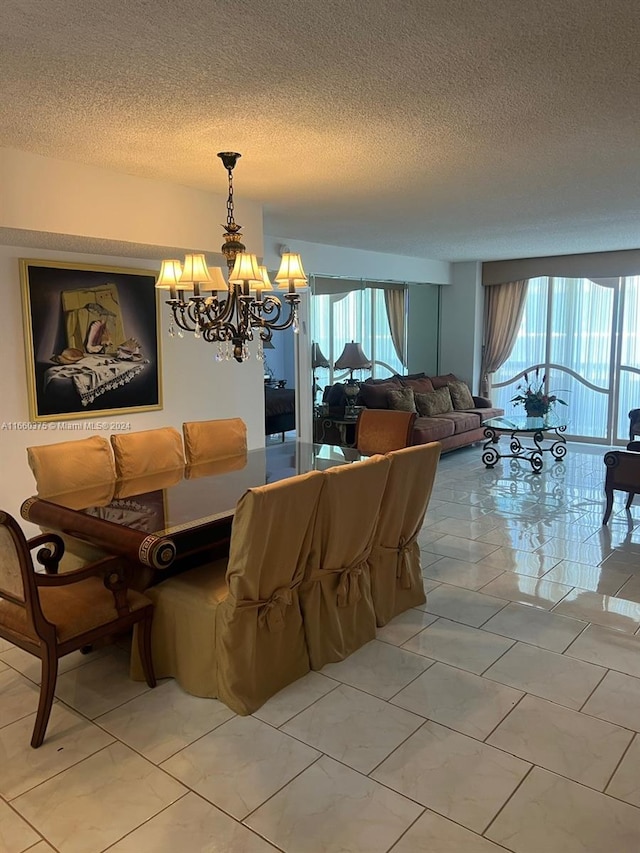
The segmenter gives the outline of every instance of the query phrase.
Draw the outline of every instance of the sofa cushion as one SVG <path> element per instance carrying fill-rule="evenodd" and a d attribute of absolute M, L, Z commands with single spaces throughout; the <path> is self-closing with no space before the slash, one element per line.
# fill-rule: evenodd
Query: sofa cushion
<path fill-rule="evenodd" d="M 400 379 L 403 387 L 410 388 L 416 393 L 427 393 L 433 391 L 434 389 L 430 379 L 425 376 L 420 378 L 409 378 L 401 377 Z"/>
<path fill-rule="evenodd" d="M 414 391 L 410 388 L 401 388 L 387 391 L 388 408 L 395 410 L 409 412 L 417 412 L 414 396 Z"/>
<path fill-rule="evenodd" d="M 474 407 L 474 400 L 468 385 L 462 381 L 456 380 L 448 383 L 448 386 L 453 404 L 454 410 L 462 410 L 469 409 Z"/>
<path fill-rule="evenodd" d="M 440 419 L 452 421 L 454 425 L 454 433 L 459 434 L 479 428 L 481 424 L 481 420 L 478 414 L 471 412 L 451 411 L 444 414 L 434 416 L 434 419 Z"/>
<path fill-rule="evenodd" d="M 500 408 L 494 407 L 481 408 L 477 407 L 476 408 L 464 410 L 467 412 L 476 414 L 480 416 L 482 422 L 495 417 L 499 417 L 504 415 L 504 410 Z"/>
<path fill-rule="evenodd" d="M 418 413 L 423 416 L 430 417 L 440 414 L 444 414 L 453 410 L 452 402 L 448 387 L 445 386 L 441 388 L 427 393 L 419 393 L 415 394 L 415 401 Z"/>
<path fill-rule="evenodd" d="M 414 445 L 438 441 L 453 435 L 455 426 L 453 422 L 444 418 L 438 418 L 418 417 L 415 421 L 412 440 Z"/>
<path fill-rule="evenodd" d="M 454 374 L 450 373 L 449 374 L 432 377 L 430 379 L 433 385 L 434 389 L 438 389 L 444 387 L 449 384 L 449 382 L 457 381 L 457 378 Z"/>
<path fill-rule="evenodd" d="M 361 384 L 358 399 L 358 403 L 368 408 L 379 409 L 389 409 L 389 402 L 387 397 L 387 393 L 392 390 L 399 390 L 401 387 L 399 383 L 389 381 L 384 383 L 372 383 L 366 382 Z"/>

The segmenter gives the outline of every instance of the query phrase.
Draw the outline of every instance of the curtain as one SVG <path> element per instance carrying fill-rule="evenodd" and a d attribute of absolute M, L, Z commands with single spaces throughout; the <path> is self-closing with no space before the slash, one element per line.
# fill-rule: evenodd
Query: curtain
<path fill-rule="evenodd" d="M 386 289 L 384 292 L 385 303 L 387 315 L 391 336 L 396 354 L 402 365 L 405 366 L 406 332 L 406 317 L 405 302 L 406 288 L 401 289 Z"/>
<path fill-rule="evenodd" d="M 528 287 L 528 280 L 525 279 L 486 287 L 484 309 L 484 346 L 481 375 L 481 394 L 485 396 L 489 395 L 490 381 L 489 377 L 503 364 L 510 354 L 516 339 L 522 318 Z"/>

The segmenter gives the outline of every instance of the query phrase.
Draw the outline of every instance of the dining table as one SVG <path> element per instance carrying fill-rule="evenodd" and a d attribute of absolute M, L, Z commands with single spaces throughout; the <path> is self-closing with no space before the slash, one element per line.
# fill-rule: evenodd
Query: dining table
<path fill-rule="evenodd" d="M 239 456 L 151 473 L 142 477 L 97 483 L 92 488 L 28 497 L 21 506 L 21 518 L 39 525 L 44 529 L 62 534 L 70 551 L 74 542 L 85 543 L 126 559 L 134 573 L 136 588 L 143 589 L 176 570 L 189 567 L 218 549 L 228 546 L 233 518 L 238 500 L 250 488 L 278 481 L 314 470 L 320 470 L 356 461 L 360 458 L 358 452 L 351 448 L 291 441 L 271 444 Z"/>

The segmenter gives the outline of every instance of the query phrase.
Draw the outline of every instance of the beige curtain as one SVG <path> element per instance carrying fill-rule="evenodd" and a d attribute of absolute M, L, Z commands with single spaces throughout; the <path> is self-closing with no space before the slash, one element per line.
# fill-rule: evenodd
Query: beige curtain
<path fill-rule="evenodd" d="M 405 303 L 406 288 L 388 288 L 384 290 L 385 302 L 389 324 L 392 339 L 396 353 L 403 366 L 405 365 L 406 318 Z"/>
<path fill-rule="evenodd" d="M 508 358 L 513 348 L 521 323 L 528 287 L 528 279 L 524 279 L 491 286 L 485 287 L 484 316 L 484 345 L 481 376 L 481 395 L 488 396 L 490 389 L 490 377 Z"/>

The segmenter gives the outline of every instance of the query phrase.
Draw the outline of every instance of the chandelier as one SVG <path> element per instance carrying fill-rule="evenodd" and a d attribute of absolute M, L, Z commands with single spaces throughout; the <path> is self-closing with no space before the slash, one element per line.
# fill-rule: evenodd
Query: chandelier
<path fill-rule="evenodd" d="M 280 267 L 275 279 L 278 289 L 288 291 L 281 298 L 265 291 L 274 290 L 266 267 L 259 264 L 255 254 L 246 253 L 239 226 L 234 220 L 233 171 L 240 153 L 222 152 L 216 155 L 221 158 L 228 175 L 227 219 L 221 251 L 226 260 L 228 269 L 228 284 L 220 267 L 208 267 L 204 254 L 187 254 L 183 263 L 176 259 L 163 260 L 155 288 L 169 291 L 168 304 L 172 313 L 168 335 L 183 337 L 185 332 L 192 333 L 196 338 L 219 344 L 215 360 L 232 359 L 242 362 L 250 357 L 248 342 L 258 338 L 257 360 L 264 361 L 263 345 L 271 340 L 273 332 L 293 327 L 294 332 L 298 332 L 298 306 L 300 299 L 297 289 L 305 286 L 307 281 L 299 254 L 283 251 Z"/>

